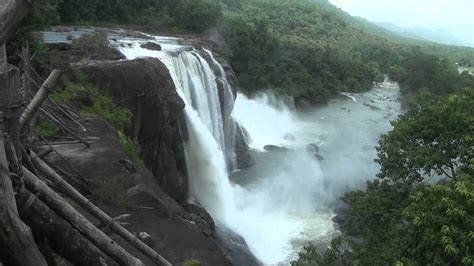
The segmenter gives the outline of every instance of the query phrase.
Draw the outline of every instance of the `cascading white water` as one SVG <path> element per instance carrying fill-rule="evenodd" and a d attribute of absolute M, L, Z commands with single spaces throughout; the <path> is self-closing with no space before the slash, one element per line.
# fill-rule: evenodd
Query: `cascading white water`
<path fill-rule="evenodd" d="M 236 131 L 236 123 L 231 115 L 234 107 L 235 97 L 233 90 L 227 79 L 225 71 L 221 64 L 217 61 L 211 51 L 204 49 L 204 50 L 210 57 L 212 61 L 214 67 L 216 67 L 219 74 L 218 78 L 222 85 L 221 95 L 223 104 L 222 109 L 223 124 L 224 128 L 225 144 L 224 150 L 226 155 L 227 163 L 228 170 L 231 171 L 235 170 L 236 166 L 235 141 Z"/>
<path fill-rule="evenodd" d="M 378 169 L 374 162 L 375 152 L 373 148 L 380 134 L 390 129 L 387 117 L 397 115 L 399 103 L 381 100 L 381 93 L 392 100 L 396 99 L 398 90 L 390 86 L 381 90 L 377 89 L 367 94 L 350 94 L 354 101 L 341 100 L 327 107 L 303 115 L 296 112 L 280 99 L 266 92 L 253 100 L 238 94 L 234 105 L 235 98 L 222 67 L 209 51 L 203 51 L 209 55 L 210 63 L 194 48 L 183 46 L 171 38 L 156 39 L 163 51 L 151 51 L 140 47 L 140 40 L 131 40 L 120 50 L 129 59 L 140 57 L 156 57 L 167 66 L 180 96 L 186 104 L 185 113 L 190 139 L 185 145 L 190 187 L 190 200 L 196 201 L 208 210 L 218 225 L 227 227 L 244 237 L 251 251 L 265 264 L 286 264 L 297 255 L 298 250 L 309 241 L 327 242 L 335 232 L 331 218 L 333 214 L 330 205 L 347 189 L 356 188 L 375 175 Z M 234 118 L 246 130 L 257 164 L 252 168 L 238 173 L 248 182 L 244 185 L 231 184 L 228 171 L 234 170 L 235 158 L 234 144 L 235 134 Z M 325 159 L 321 163 L 305 148 L 308 143 L 318 144 Z M 269 144 L 283 146 L 290 150 L 284 152 L 266 152 L 263 147 Z M 382 105 L 381 111 L 374 111 L 361 104 L 370 100 Z"/>

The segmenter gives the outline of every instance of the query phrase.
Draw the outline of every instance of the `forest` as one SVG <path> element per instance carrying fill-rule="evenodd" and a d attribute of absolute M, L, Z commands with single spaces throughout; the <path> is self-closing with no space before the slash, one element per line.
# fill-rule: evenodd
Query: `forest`
<path fill-rule="evenodd" d="M 172 1 L 168 0 L 136 0 L 132 1 L 112 0 L 101 1 L 91 0 L 74 1 L 70 0 L 39 0 L 16 39 L 21 41 L 28 37 L 31 39 L 30 31 L 56 24 L 89 25 L 121 25 L 144 30 L 173 33 L 201 33 L 212 28 L 218 30 L 224 41 L 223 49 L 224 53 L 231 63 L 239 78 L 241 90 L 250 93 L 271 88 L 283 95 L 293 96 L 297 102 L 301 100 L 313 104 L 326 102 L 340 92 L 357 92 L 369 90 L 375 82 L 381 82 L 387 72 L 394 81 L 414 79 L 407 76 L 418 72 L 431 72 L 427 68 L 433 68 L 432 62 L 442 61 L 442 67 L 435 71 L 449 71 L 445 76 L 433 72 L 433 76 L 450 78 L 449 73 L 454 74 L 455 64 L 472 65 L 474 61 L 474 49 L 431 43 L 404 38 L 390 33 L 361 19 L 354 18 L 332 5 L 326 0 L 311 1 L 307 0 L 240 0 L 236 1 L 202 0 L 197 1 L 187 0 Z M 406 90 L 417 90 L 430 85 L 419 79 L 417 82 L 400 82 Z M 417 72 L 411 71 L 408 61 L 417 62 Z M 9 46 L 11 54 L 19 46 L 14 44 Z M 431 79 L 432 84 L 443 85 Z M 414 60 L 421 57 L 427 60 L 422 61 Z"/>
<path fill-rule="evenodd" d="M 291 265 L 474 265 L 474 77 L 466 72 L 458 73 L 457 66 L 474 66 L 474 48 L 457 47 L 410 39 L 398 36 L 359 18 L 354 18 L 324 0 L 79 0 L 38 0 L 31 12 L 7 47 L 14 61 L 16 52 L 27 40 L 36 55 L 35 62 L 37 69 L 47 68 L 50 55 L 35 33 L 52 25 L 74 25 L 119 26 L 146 31 L 170 34 L 206 34 L 210 29 L 218 31 L 222 39 L 222 53 L 230 62 L 238 77 L 240 90 L 250 95 L 269 88 L 280 94 L 294 97 L 296 103 L 323 104 L 343 92 L 364 92 L 383 81 L 386 75 L 399 84 L 402 95 L 411 99 L 408 111 L 392 122 L 393 130 L 382 136 L 377 147 L 377 161 L 381 168 L 376 179 L 367 183 L 367 189 L 349 192 L 342 197 L 349 209 L 349 225 L 324 254 L 309 245 Z"/>

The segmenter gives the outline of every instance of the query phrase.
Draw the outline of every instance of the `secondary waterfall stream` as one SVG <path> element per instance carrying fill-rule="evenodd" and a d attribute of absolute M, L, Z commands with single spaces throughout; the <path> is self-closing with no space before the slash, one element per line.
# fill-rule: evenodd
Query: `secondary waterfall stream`
<path fill-rule="evenodd" d="M 240 94 L 235 96 L 228 82 L 223 68 L 208 50 L 198 51 L 190 46 L 179 45 L 177 39 L 171 38 L 155 37 L 155 42 L 160 44 L 162 51 L 153 51 L 139 47 L 144 40 L 133 39 L 121 41 L 120 51 L 129 59 L 140 57 L 155 57 L 162 61 L 168 68 L 179 94 L 186 104 L 185 115 L 189 133 L 189 140 L 185 145 L 185 150 L 190 183 L 189 199 L 206 208 L 218 225 L 228 228 L 242 236 L 255 256 L 264 264 L 285 264 L 294 259 L 302 246 L 308 242 L 327 243 L 335 233 L 332 208 L 344 191 L 364 186 L 365 181 L 374 178 L 378 168 L 374 162 L 376 145 L 380 134 L 387 132 L 390 128 L 389 120 L 395 118 L 400 112 L 400 105 L 396 100 L 398 96 L 398 88 L 395 84 L 387 82 L 365 94 L 347 94 L 333 101 L 327 106 L 302 113 L 297 112 L 288 100 L 283 100 L 269 93 L 263 93 L 252 99 Z M 235 120 L 248 132 L 248 139 L 256 164 L 252 168 L 231 173 L 235 168 L 235 152 L 234 147 L 236 127 Z M 275 151 L 265 151 L 265 144 L 282 147 Z M 315 149 L 319 149 L 320 159 L 315 158 Z M 313 150 L 308 150 L 308 144 L 312 144 Z M 233 184 L 229 178 L 232 173 Z"/>

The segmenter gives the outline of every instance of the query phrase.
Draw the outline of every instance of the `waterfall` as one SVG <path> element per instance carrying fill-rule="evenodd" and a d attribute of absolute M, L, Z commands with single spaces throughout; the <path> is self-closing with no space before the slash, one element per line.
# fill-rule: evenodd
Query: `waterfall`
<path fill-rule="evenodd" d="M 235 163 L 235 123 L 231 116 L 235 98 L 223 68 L 208 49 L 203 51 L 210 57 L 210 63 L 196 50 L 189 47 L 173 44 L 169 38 L 163 51 L 153 51 L 141 48 L 139 43 L 133 42 L 129 45 L 121 48 L 121 52 L 129 59 L 141 57 L 155 57 L 165 64 L 169 71 L 178 93 L 185 103 L 185 114 L 189 135 L 189 139 L 185 146 L 186 165 L 190 174 L 189 183 L 189 193 L 190 201 L 194 201 L 204 207 L 212 216 L 218 222 L 226 225 L 230 223 L 230 215 L 235 212 L 235 204 L 232 195 L 232 189 L 228 176 L 228 170 L 233 170 Z"/>
<path fill-rule="evenodd" d="M 376 153 L 374 147 L 377 143 L 380 135 L 391 128 L 388 118 L 399 114 L 399 105 L 395 100 L 398 96 L 398 87 L 385 83 L 368 93 L 348 95 L 354 100 L 342 99 L 327 106 L 304 114 L 296 112 L 288 102 L 266 92 L 252 99 L 234 93 L 222 66 L 209 50 L 197 50 L 190 46 L 182 45 L 177 39 L 155 37 L 155 42 L 161 45 L 162 51 L 154 51 L 141 48 L 140 44 L 151 41 L 134 39 L 122 40 L 117 46 L 128 59 L 143 57 L 155 57 L 166 65 L 180 96 L 186 104 L 184 112 L 190 138 L 184 145 L 189 178 L 189 200 L 201 204 L 211 215 L 219 228 L 229 228 L 244 238 L 253 254 L 265 264 L 288 264 L 297 254 L 304 244 L 310 241 L 327 244 L 335 232 L 331 219 L 333 215 L 331 205 L 347 190 L 361 187 L 367 179 L 374 177 L 378 170 L 374 160 Z M 235 172 L 235 138 L 237 125 L 234 118 L 249 136 L 249 144 L 257 162 L 253 168 Z M 309 143 L 321 147 L 322 161 L 318 161 L 306 148 Z M 283 152 L 266 151 L 264 147 L 269 144 L 285 147 Z M 242 185 L 232 184 L 228 179 L 232 170 L 234 178 L 242 177 L 245 181 Z M 382 108 L 376 110 L 369 109 L 361 103 L 374 102 Z"/>

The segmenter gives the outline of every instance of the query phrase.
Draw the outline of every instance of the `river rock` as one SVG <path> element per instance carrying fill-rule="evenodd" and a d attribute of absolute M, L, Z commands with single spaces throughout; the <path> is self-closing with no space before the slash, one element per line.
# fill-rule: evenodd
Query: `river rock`
<path fill-rule="evenodd" d="M 208 229 L 213 232 L 215 231 L 215 224 L 213 219 L 206 209 L 198 205 L 190 203 L 184 205 L 185 210 L 190 214 L 191 214 L 191 218 L 194 223 L 201 227 L 205 229 Z"/>
<path fill-rule="evenodd" d="M 144 44 L 139 45 L 141 46 L 140 47 L 145 49 L 157 51 L 161 51 L 161 46 L 159 44 L 152 42 L 148 42 Z"/>
<path fill-rule="evenodd" d="M 264 150 L 274 152 L 285 152 L 289 150 L 288 148 L 275 145 L 265 145 L 264 148 Z"/>
<path fill-rule="evenodd" d="M 236 124 L 236 134 L 235 151 L 236 155 L 237 167 L 239 169 L 244 169 L 252 167 L 255 163 L 255 161 L 250 152 L 250 150 L 248 142 L 249 138 L 250 138 L 247 131 L 237 123 Z"/>
<path fill-rule="evenodd" d="M 313 143 L 311 143 L 307 145 L 306 150 L 311 153 L 319 153 L 320 150 L 318 145 Z"/>
<path fill-rule="evenodd" d="M 138 234 L 138 238 L 147 245 L 151 247 L 152 246 L 154 245 L 154 241 L 150 235 L 146 232 L 141 232 Z"/>
<path fill-rule="evenodd" d="M 82 106 L 89 107 L 93 105 L 93 101 L 89 93 L 89 92 L 84 89 L 80 89 L 73 97 L 72 100 Z"/>
<path fill-rule="evenodd" d="M 318 154 L 314 154 L 314 157 L 319 161 L 325 160 L 324 159 L 324 157 L 322 155 Z"/>

